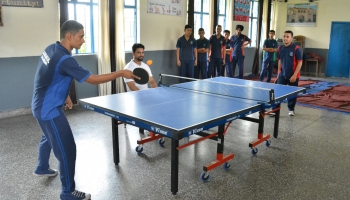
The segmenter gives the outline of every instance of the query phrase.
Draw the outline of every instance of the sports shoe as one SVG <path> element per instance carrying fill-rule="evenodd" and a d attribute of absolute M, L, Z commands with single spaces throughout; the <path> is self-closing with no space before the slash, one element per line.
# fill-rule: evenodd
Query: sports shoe
<path fill-rule="evenodd" d="M 293 111 L 289 111 L 289 116 L 294 116 L 295 114 L 295 112 Z"/>
<path fill-rule="evenodd" d="M 146 136 L 150 136 L 150 132 L 148 130 L 144 130 L 144 135 Z"/>
<path fill-rule="evenodd" d="M 274 116 L 275 116 L 275 112 L 272 112 L 267 115 Z"/>
<path fill-rule="evenodd" d="M 40 171 L 36 170 L 33 172 L 33 175 L 38 176 L 44 176 L 51 177 L 56 176 L 58 175 L 58 171 L 54 169 L 50 169 L 50 168 L 44 171 Z"/>
<path fill-rule="evenodd" d="M 75 190 L 71 193 L 61 193 L 60 197 L 61 199 L 62 200 L 89 200 L 91 199 L 91 195 L 87 193 L 82 192 L 77 190 Z"/>

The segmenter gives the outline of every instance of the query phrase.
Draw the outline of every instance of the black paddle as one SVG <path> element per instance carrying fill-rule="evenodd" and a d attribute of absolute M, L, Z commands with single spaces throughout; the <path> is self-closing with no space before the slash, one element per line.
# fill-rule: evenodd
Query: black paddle
<path fill-rule="evenodd" d="M 139 84 L 144 84 L 148 83 L 149 79 L 149 75 L 147 71 L 145 69 L 141 68 L 136 68 L 133 70 L 133 74 L 141 78 L 139 79 L 134 79 L 135 82 Z"/>

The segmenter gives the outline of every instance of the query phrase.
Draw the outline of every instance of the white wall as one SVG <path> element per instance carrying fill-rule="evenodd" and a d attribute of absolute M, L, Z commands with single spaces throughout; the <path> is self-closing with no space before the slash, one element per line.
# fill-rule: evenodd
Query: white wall
<path fill-rule="evenodd" d="M 317 12 L 316 27 L 286 27 L 287 9 L 287 4 L 307 3 L 307 0 L 289 0 L 288 3 L 280 3 L 281 6 L 278 11 L 279 20 L 277 25 L 276 38 L 281 38 L 285 30 L 292 30 L 295 35 L 304 35 L 306 38 L 305 44 L 306 48 L 315 48 L 328 49 L 329 47 L 330 40 L 331 22 L 336 21 L 345 21 L 350 22 L 350 0 L 325 0 L 315 1 L 318 5 Z"/>
<path fill-rule="evenodd" d="M 14 57 L 35 56 L 40 55 L 45 48 L 50 44 L 60 39 L 59 38 L 59 17 L 58 0 L 44 0 L 44 8 L 16 7 L 2 6 L 2 18 L 4 26 L 0 28 L 0 57 Z"/>
<path fill-rule="evenodd" d="M 161 15 L 157 14 L 153 14 L 147 13 L 147 0 L 139 0 L 138 4 L 140 7 L 140 23 L 139 22 L 140 27 L 139 30 L 140 40 L 139 42 L 145 45 L 146 51 L 153 50 L 176 50 L 176 45 L 177 39 L 184 34 L 184 27 L 187 21 L 187 0 L 182 0 L 183 6 L 182 16 Z"/>

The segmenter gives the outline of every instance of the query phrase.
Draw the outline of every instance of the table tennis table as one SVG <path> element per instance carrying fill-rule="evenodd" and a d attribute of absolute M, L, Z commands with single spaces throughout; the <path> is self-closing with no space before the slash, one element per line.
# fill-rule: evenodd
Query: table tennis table
<path fill-rule="evenodd" d="M 270 134 L 264 134 L 264 116 L 270 112 L 275 112 L 274 129 L 273 137 L 278 138 L 278 131 L 280 111 L 280 103 L 289 99 L 294 98 L 300 93 L 305 92 L 305 88 L 274 84 L 240 79 L 223 77 L 217 77 L 206 79 L 176 84 L 169 86 L 131 92 L 88 98 L 79 100 L 80 104 L 85 108 L 108 116 L 112 118 L 112 128 L 113 150 L 114 163 L 118 166 L 119 160 L 118 123 L 119 121 L 148 130 L 160 137 L 166 137 L 171 139 L 171 192 L 175 195 L 178 191 L 178 181 L 179 151 L 181 148 L 179 145 L 179 140 L 194 134 L 202 136 L 205 139 L 214 139 L 217 143 L 217 151 L 216 160 L 203 167 L 204 172 L 201 177 L 203 181 L 209 178 L 209 171 L 219 166 L 224 165 L 224 169 L 229 167 L 228 161 L 234 158 L 234 154 L 228 154 L 224 157 L 224 139 L 228 124 L 237 119 L 247 120 L 253 122 L 258 123 L 258 139 L 248 144 L 254 154 L 258 152 L 256 146 L 266 141 L 267 147 L 270 143 Z M 214 127 L 218 127 L 218 132 L 213 135 L 204 131 Z M 248 116 L 259 111 L 259 119 Z M 162 79 L 162 75 L 160 75 L 160 82 Z M 272 108 L 272 111 L 266 111 Z"/>

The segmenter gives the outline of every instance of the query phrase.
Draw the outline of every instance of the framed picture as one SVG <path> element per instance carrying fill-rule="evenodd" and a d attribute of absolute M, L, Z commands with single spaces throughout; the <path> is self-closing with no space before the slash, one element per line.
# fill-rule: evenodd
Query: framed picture
<path fill-rule="evenodd" d="M 316 26 L 317 10 L 317 3 L 304 3 L 302 4 L 288 4 L 287 7 L 287 26 Z"/>
<path fill-rule="evenodd" d="M 0 26 L 3 26 L 2 17 L 2 6 L 0 4 Z"/>

